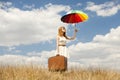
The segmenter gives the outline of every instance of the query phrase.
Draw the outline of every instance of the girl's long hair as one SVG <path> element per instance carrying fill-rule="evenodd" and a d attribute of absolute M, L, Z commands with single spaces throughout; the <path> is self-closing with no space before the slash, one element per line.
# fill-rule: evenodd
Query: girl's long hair
<path fill-rule="evenodd" d="M 63 32 L 62 29 L 62 28 L 66 28 L 64 27 L 59 27 L 58 31 L 58 35 L 61 36 L 65 36 L 63 37 L 67 38 L 66 33 L 67 32 Z"/>

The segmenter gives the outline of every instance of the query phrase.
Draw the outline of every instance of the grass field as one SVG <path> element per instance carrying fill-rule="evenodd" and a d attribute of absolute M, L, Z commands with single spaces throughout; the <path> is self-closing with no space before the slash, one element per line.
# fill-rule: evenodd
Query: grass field
<path fill-rule="evenodd" d="M 65 72 L 51 72 L 44 68 L 39 67 L 27 66 L 0 66 L 0 80 L 120 80 L 120 72 L 112 70 L 108 70 L 108 69 L 106 70 L 98 68 L 97 69 L 89 68 L 85 69 L 81 68 L 75 69 L 74 68 L 69 70 Z"/>

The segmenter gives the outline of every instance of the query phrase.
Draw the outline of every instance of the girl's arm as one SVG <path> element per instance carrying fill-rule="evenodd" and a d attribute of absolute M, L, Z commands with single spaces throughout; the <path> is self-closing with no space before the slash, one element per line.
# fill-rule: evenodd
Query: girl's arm
<path fill-rule="evenodd" d="M 74 40 L 76 37 L 76 32 L 79 30 L 75 29 L 74 32 L 74 33 L 73 37 L 67 37 L 67 36 L 65 37 L 69 40 Z"/>

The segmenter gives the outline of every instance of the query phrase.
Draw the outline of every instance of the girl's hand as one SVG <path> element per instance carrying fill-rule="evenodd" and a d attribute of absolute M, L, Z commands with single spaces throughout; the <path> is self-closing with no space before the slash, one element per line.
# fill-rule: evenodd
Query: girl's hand
<path fill-rule="evenodd" d="M 78 32 L 77 28 L 76 30 L 75 28 L 75 32 Z"/>

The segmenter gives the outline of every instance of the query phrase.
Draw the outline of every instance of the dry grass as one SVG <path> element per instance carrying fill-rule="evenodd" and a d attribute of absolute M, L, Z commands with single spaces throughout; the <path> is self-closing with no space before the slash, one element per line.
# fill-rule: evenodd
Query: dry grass
<path fill-rule="evenodd" d="M 95 69 L 90 68 L 86 69 L 81 68 L 77 69 L 72 69 L 68 71 L 64 72 L 51 72 L 44 68 L 29 66 L 1 66 L 0 69 L 0 80 L 120 80 L 120 72 L 115 71 L 111 70 Z"/>

